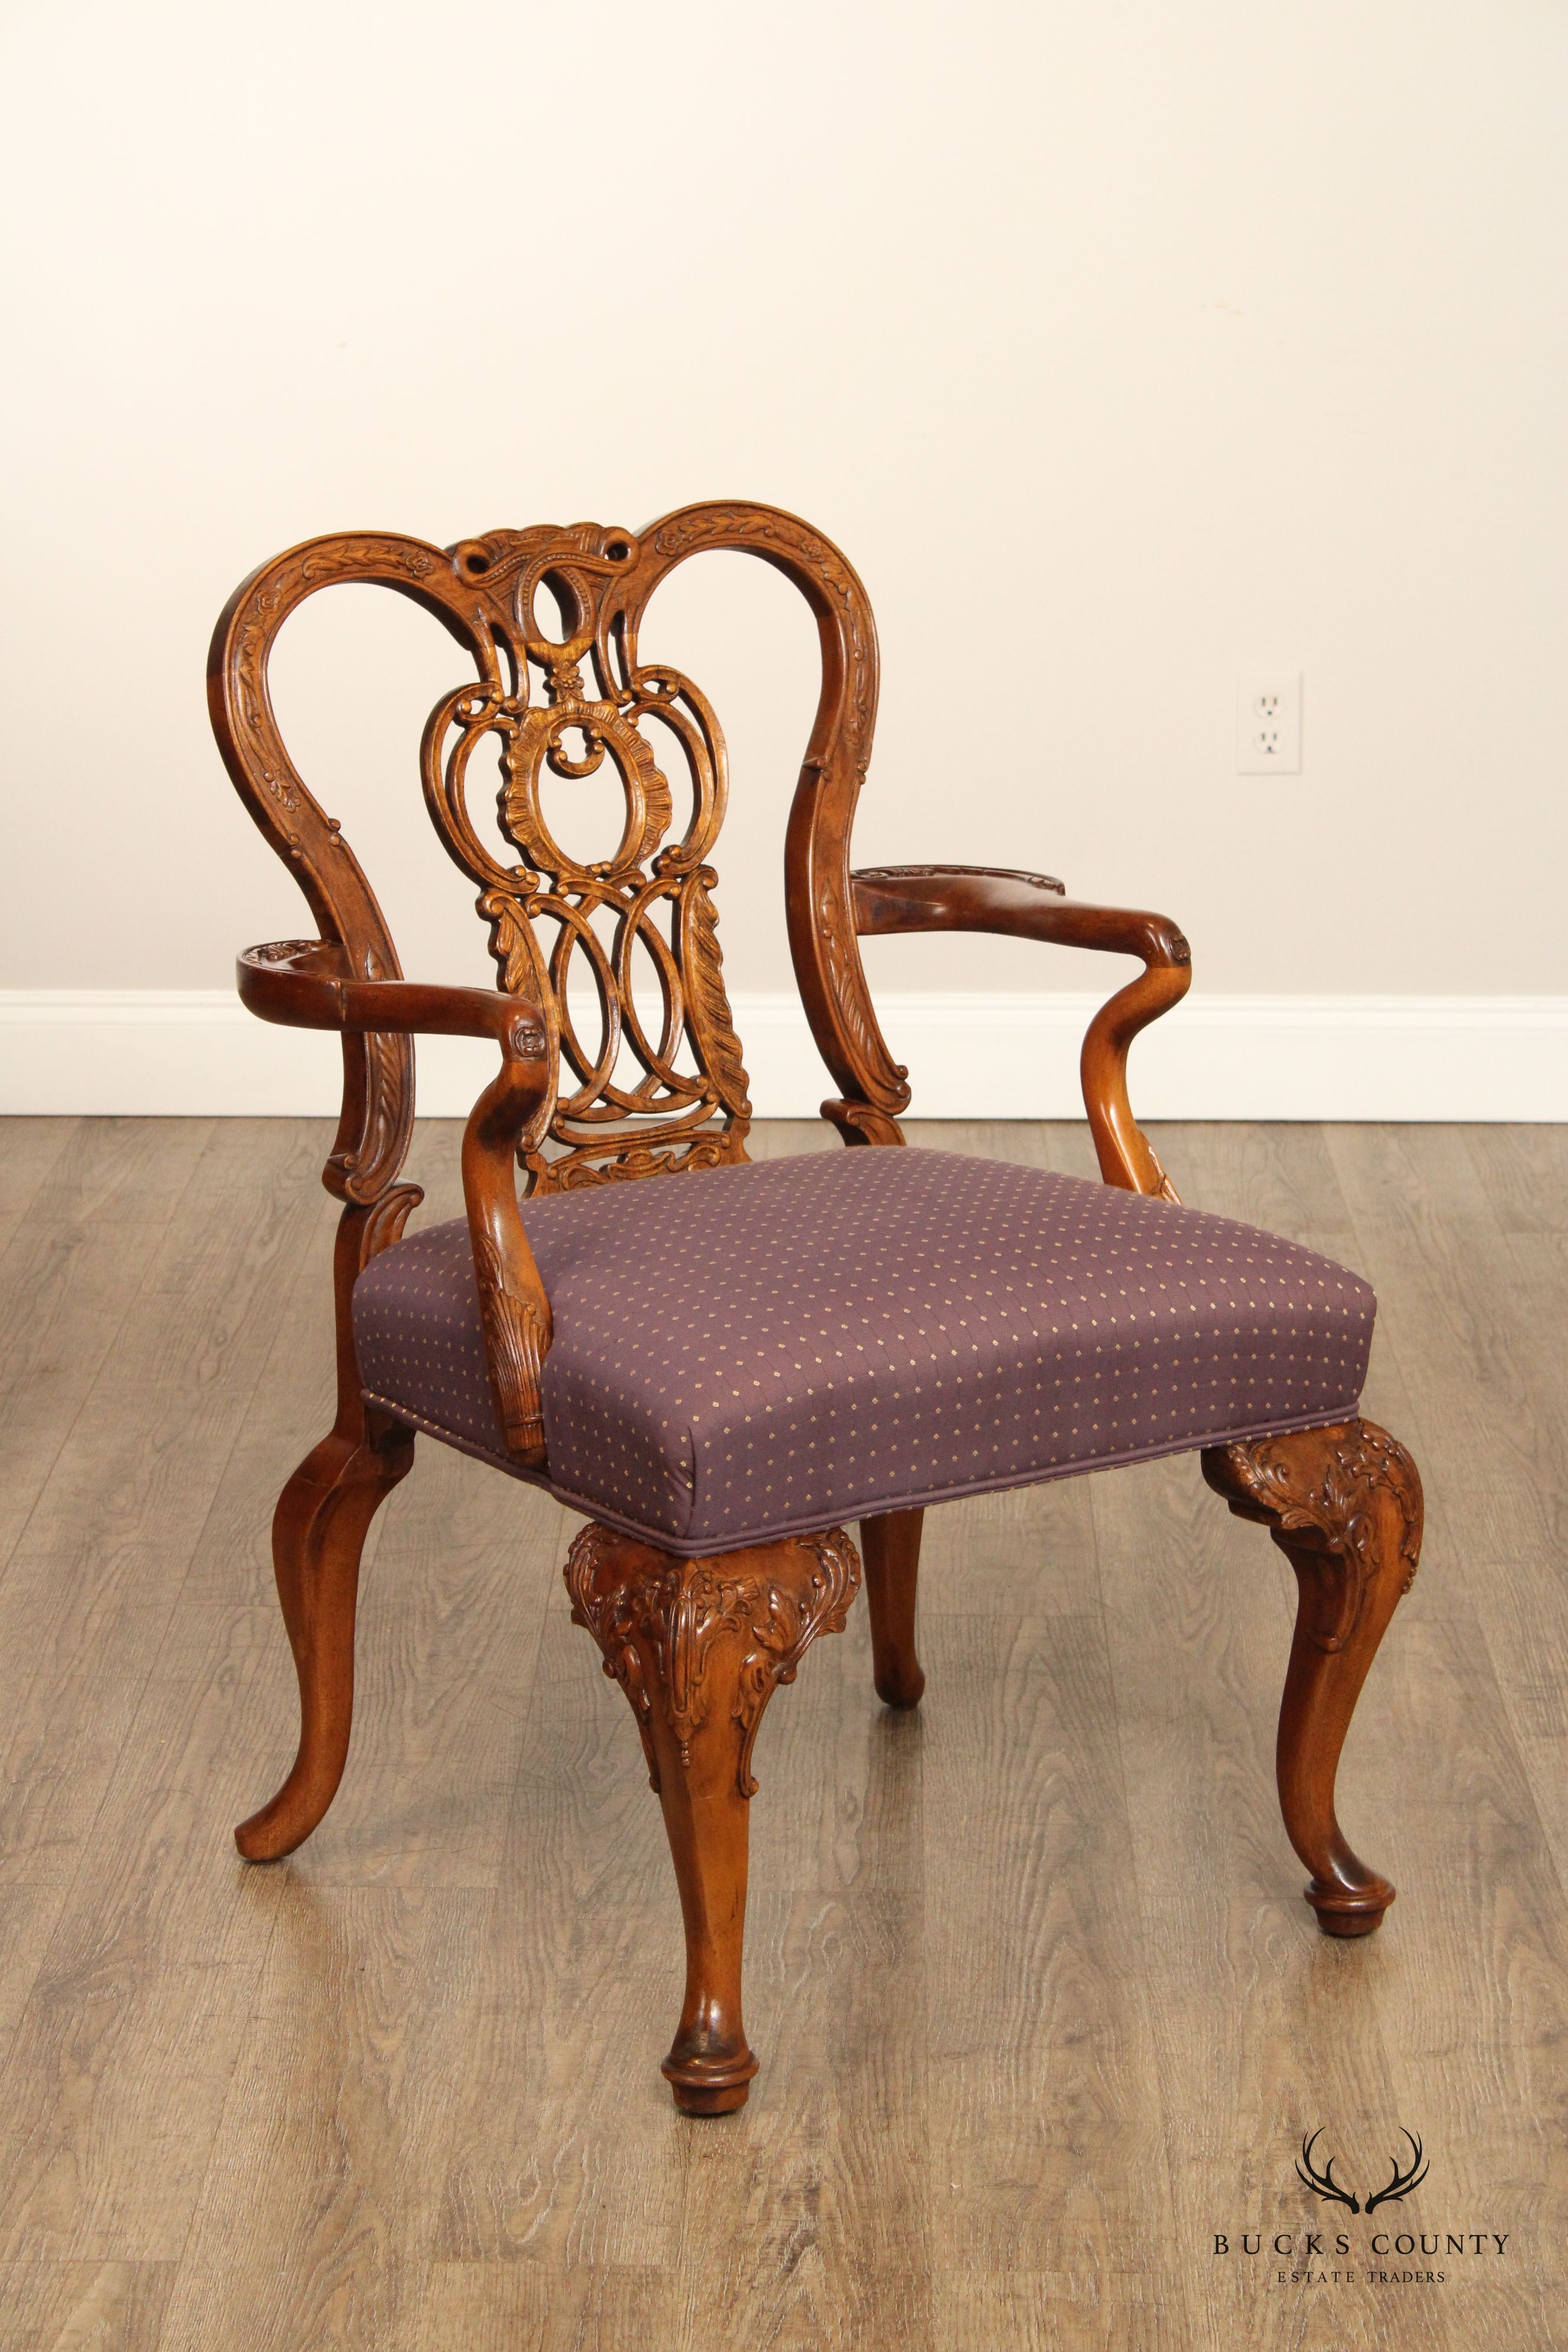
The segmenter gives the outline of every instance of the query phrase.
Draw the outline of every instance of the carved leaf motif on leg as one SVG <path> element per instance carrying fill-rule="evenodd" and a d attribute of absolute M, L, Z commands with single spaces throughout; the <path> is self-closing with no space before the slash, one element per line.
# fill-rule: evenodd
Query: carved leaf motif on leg
<path fill-rule="evenodd" d="M 740 1793 L 749 1800 L 758 1787 L 750 1771 L 751 1754 L 763 1711 L 775 1686 L 794 1682 L 805 1650 L 819 1633 L 843 1631 L 860 1580 L 860 1564 L 854 1547 L 842 1528 L 803 1540 L 800 1549 L 816 1555 L 805 1589 L 767 1580 L 763 1581 L 761 1612 L 752 1607 L 751 1629 L 754 1645 L 742 1661 L 732 1713 L 743 1734 L 737 1770 Z"/>
<path fill-rule="evenodd" d="M 721 1633 L 747 1643 L 737 1664 L 731 1714 L 741 1733 L 736 1778 L 742 1796 L 756 1791 L 749 1765 L 758 1724 L 774 1688 L 794 1680 L 805 1650 L 819 1633 L 842 1631 L 859 1580 L 859 1559 L 842 1528 L 781 1546 L 691 1560 L 674 1559 L 591 1522 L 574 1539 L 564 1571 L 574 1621 L 592 1633 L 603 1654 L 604 1671 L 621 1684 L 637 1718 L 656 1792 L 660 1780 L 649 1725 L 653 1702 L 638 1643 L 646 1644 L 662 1712 L 683 1764 L 689 1764 L 693 1740 L 709 1722 L 714 1697 L 712 1668 Z M 770 1555 L 783 1550 L 805 1571 L 798 1581 L 773 1567 Z"/>
<path fill-rule="evenodd" d="M 1297 1853 L 1312 1874 L 1305 1894 L 1325 1932 L 1342 1937 L 1364 1935 L 1376 1928 L 1395 1894 L 1392 1884 L 1360 1860 L 1341 1833 L 1334 1805 L 1339 1758 L 1363 1682 L 1401 1595 L 1412 1586 L 1419 1557 L 1424 1507 L 1419 1475 L 1408 1452 L 1381 1428 L 1359 1420 L 1209 1449 L 1203 1455 L 1204 1475 L 1237 1515 L 1267 1525 L 1296 1572 L 1300 1603 L 1279 1724 L 1276 1772 L 1285 1825 Z"/>
<path fill-rule="evenodd" d="M 651 1699 L 633 1636 L 640 1615 L 636 1587 L 615 1577 L 616 1554 L 626 1549 L 626 1539 L 592 1521 L 580 1531 L 570 1549 L 563 1574 L 572 1606 L 572 1622 L 590 1632 L 602 1652 L 602 1672 L 620 1684 L 631 1706 L 648 1766 L 650 1788 L 658 1794 L 661 1784 L 649 1728 Z"/>
<path fill-rule="evenodd" d="M 1394 1500 L 1400 1517 L 1401 1596 L 1410 1591 L 1417 1570 L 1423 1525 L 1423 1500 L 1419 1475 L 1405 1447 L 1375 1424 L 1359 1421 L 1337 1428 L 1214 1448 L 1203 1455 L 1204 1476 L 1237 1514 L 1268 1525 L 1277 1543 L 1289 1553 L 1289 1537 L 1313 1538 L 1342 1561 L 1342 1575 L 1313 1586 L 1318 1603 L 1304 1622 L 1309 1637 L 1324 1652 L 1338 1652 L 1350 1640 L 1360 1620 L 1369 1577 L 1375 1568 L 1378 1534 L 1373 1499 L 1381 1489 Z M 1303 1450 L 1303 1437 L 1324 1441 L 1310 1453 Z"/>

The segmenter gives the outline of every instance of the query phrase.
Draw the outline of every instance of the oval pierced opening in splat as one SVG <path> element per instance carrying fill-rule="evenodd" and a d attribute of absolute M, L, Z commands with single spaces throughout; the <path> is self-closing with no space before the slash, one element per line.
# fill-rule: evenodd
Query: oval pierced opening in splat
<path fill-rule="evenodd" d="M 547 763 L 541 770 L 537 787 L 540 811 L 552 840 L 579 871 L 611 863 L 620 849 L 626 828 L 627 797 L 626 784 L 614 757 L 603 751 L 586 773 L 563 773 Z M 579 730 L 570 729 L 565 751 L 582 753 L 585 747 Z"/>
<path fill-rule="evenodd" d="M 552 575 L 545 575 L 535 583 L 532 593 L 531 613 L 523 616 L 530 635 L 536 641 L 553 646 L 564 645 L 574 634 L 575 609 L 570 592 L 565 583 Z"/>

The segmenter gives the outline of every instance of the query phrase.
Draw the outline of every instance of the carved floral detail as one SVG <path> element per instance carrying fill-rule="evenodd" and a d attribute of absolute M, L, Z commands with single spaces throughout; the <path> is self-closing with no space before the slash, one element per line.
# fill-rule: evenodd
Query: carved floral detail
<path fill-rule="evenodd" d="M 1236 1513 L 1268 1524 L 1277 1544 L 1303 1570 L 1331 1562 L 1331 1573 L 1313 1576 L 1305 1628 L 1317 1647 L 1330 1654 L 1342 1649 L 1356 1630 L 1369 1582 L 1384 1564 L 1378 1495 L 1390 1496 L 1399 1517 L 1398 1559 L 1404 1570 L 1400 1591 L 1409 1591 L 1418 1568 L 1424 1504 L 1418 1471 L 1405 1447 L 1375 1424 L 1359 1419 L 1343 1425 L 1210 1448 L 1202 1454 L 1204 1475 Z"/>
<path fill-rule="evenodd" d="M 873 883 L 910 879 L 941 878 L 948 875 L 974 876 L 1014 880 L 1054 895 L 1065 895 L 1065 885 L 1058 879 L 1030 871 L 948 864 L 935 865 L 899 865 L 856 869 L 856 878 Z"/>
<path fill-rule="evenodd" d="M 319 939 L 277 940 L 261 943 L 244 950 L 242 961 L 258 966 L 268 966 L 288 962 L 303 954 L 315 952 L 327 944 Z"/>
<path fill-rule="evenodd" d="M 602 1651 L 605 1673 L 619 1682 L 634 1711 L 655 1790 L 660 1783 L 651 1722 L 657 1705 L 685 1765 L 702 1735 L 737 1737 L 736 1778 L 740 1794 L 748 1799 L 757 1788 L 749 1768 L 757 1727 L 774 1688 L 794 1679 L 805 1652 L 819 1633 L 841 1631 L 859 1580 L 858 1555 L 843 1529 L 700 1559 L 681 1559 L 591 1522 L 574 1540 L 564 1571 L 574 1621 L 590 1631 Z"/>

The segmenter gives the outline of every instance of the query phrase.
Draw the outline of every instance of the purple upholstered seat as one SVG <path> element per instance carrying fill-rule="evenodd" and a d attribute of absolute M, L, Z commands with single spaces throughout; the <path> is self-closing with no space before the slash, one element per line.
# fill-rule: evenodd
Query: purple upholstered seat
<path fill-rule="evenodd" d="M 552 1301 L 554 1336 L 542 1377 L 550 1486 L 568 1503 L 682 1554 L 719 1550 L 882 1510 L 1352 1415 L 1365 1371 L 1375 1303 L 1367 1284 L 1329 1259 L 1247 1225 L 1066 1176 L 942 1152 L 882 1148 L 828 1153 L 598 1188 L 524 1203 L 524 1223 Z M 355 1336 L 365 1392 L 423 1429 L 510 1467 L 489 1394 L 468 1228 L 460 1220 L 416 1232 L 372 1260 L 353 1292 Z"/>
<path fill-rule="evenodd" d="M 1348 1416 L 1357 1408 L 1375 1306 L 1364 1282 L 1320 1255 L 1239 1223 L 1029 1168 L 919 1150 L 873 1148 L 619 1184 L 525 1203 L 524 1222 L 552 1301 L 555 1334 L 542 1380 L 550 1485 L 565 1501 L 680 1553 L 723 1549 L 875 1511 Z M 436 1435 L 513 1468 L 497 1427 L 488 1383 L 466 1222 L 419 1230 L 373 1260 L 354 1289 L 355 1337 L 366 1393 Z"/>

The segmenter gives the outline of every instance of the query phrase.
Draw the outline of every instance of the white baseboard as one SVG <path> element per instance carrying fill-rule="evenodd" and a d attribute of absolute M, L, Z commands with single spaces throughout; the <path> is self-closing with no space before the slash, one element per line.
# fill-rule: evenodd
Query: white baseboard
<path fill-rule="evenodd" d="M 1246 996 L 1195 993 L 1137 1041 L 1131 1059 L 1134 1108 L 1144 1119 L 1568 1120 L 1568 996 Z M 330 1116 L 337 1109 L 340 1064 L 335 1040 L 258 1023 L 225 991 L 84 990 L 0 991 L 0 1113 Z M 1077 1054 L 1097 997 L 1082 993 L 884 993 L 878 1008 L 892 1052 L 910 1066 L 914 1117 L 1077 1117 Z M 793 994 L 738 994 L 734 1006 L 759 1117 L 811 1117 L 831 1087 Z M 417 1045 L 420 1113 L 463 1117 L 494 1069 L 494 1048 L 478 1041 L 433 1039 Z"/>

